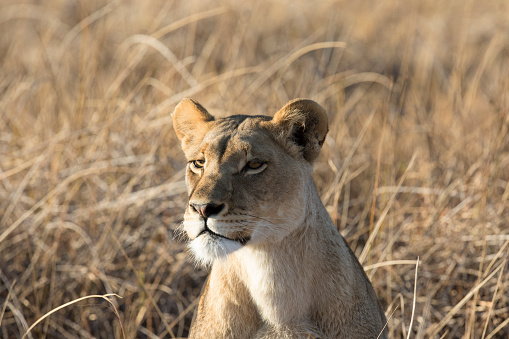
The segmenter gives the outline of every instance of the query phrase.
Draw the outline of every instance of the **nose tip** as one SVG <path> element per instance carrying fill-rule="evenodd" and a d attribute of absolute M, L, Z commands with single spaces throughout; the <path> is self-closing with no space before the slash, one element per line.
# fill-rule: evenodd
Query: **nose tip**
<path fill-rule="evenodd" d="M 204 204 L 193 204 L 191 203 L 190 205 L 192 209 L 198 213 L 198 214 L 204 218 L 208 218 L 215 215 L 219 214 L 224 208 L 226 204 L 216 204 L 212 203 Z"/>

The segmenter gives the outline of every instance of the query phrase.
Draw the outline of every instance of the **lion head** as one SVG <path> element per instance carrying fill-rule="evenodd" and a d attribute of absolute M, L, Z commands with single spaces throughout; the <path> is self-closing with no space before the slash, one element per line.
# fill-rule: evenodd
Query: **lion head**
<path fill-rule="evenodd" d="M 184 99 L 175 109 L 173 116 L 173 125 L 187 159 L 186 181 L 189 197 L 183 223 L 183 227 L 190 241 L 191 251 L 199 263 L 208 264 L 219 258 L 225 258 L 230 254 L 246 246 L 276 245 L 292 232 L 302 226 L 306 216 L 312 165 L 318 154 L 328 131 L 327 114 L 321 106 L 310 100 L 299 99 L 291 101 L 275 114 L 273 118 L 266 116 L 235 115 L 217 120 L 193 99 Z"/>

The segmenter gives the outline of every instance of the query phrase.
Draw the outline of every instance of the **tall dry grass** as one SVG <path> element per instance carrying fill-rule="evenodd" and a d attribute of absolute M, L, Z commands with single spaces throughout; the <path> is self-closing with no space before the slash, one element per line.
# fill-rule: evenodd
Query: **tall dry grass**
<path fill-rule="evenodd" d="M 237 113 L 272 114 L 291 98 L 308 97 L 320 102 L 329 112 L 330 132 L 315 171 L 317 185 L 331 216 L 364 265 L 383 304 L 391 314 L 389 333 L 392 338 L 508 338 L 509 330 L 509 19 L 508 1 L 363 1 L 263 1 L 244 3 L 224 0 L 210 1 L 32 1 L 23 5 L 14 0 L 1 0 L 0 9 L 0 338 L 19 338 L 41 318 L 26 338 L 123 338 L 130 338 L 185 337 L 206 273 L 187 260 L 184 244 L 174 238 L 186 201 L 183 172 L 185 162 L 172 129 L 170 113 L 181 98 L 192 96 L 218 116 Z M 108 301 L 92 295 L 119 294 Z M 420 257 L 415 287 L 416 259 Z"/>

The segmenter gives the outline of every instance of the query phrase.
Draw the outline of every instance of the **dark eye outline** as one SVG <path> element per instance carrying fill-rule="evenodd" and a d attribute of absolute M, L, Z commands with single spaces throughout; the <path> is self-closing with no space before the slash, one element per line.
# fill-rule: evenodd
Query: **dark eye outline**
<path fill-rule="evenodd" d="M 262 172 L 267 166 L 267 162 L 256 159 L 255 159 L 248 161 L 244 167 L 244 171 L 248 174 L 256 174 Z"/>
<path fill-rule="evenodd" d="M 248 161 L 245 166 L 247 169 L 251 169 L 254 170 L 258 169 L 263 166 L 264 163 L 260 161 L 255 160 L 253 161 Z M 256 165 L 252 166 L 253 164 L 257 164 Z"/>
<path fill-rule="evenodd" d="M 203 159 L 197 159 L 199 160 L 195 160 L 189 161 L 190 166 L 192 171 L 196 173 L 198 173 L 202 171 L 205 165 L 205 160 Z"/>

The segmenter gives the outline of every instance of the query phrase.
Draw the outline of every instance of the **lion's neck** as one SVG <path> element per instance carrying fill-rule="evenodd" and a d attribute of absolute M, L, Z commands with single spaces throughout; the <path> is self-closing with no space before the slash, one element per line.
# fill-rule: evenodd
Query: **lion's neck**
<path fill-rule="evenodd" d="M 292 258 L 298 258 L 302 256 L 308 257 L 309 251 L 316 252 L 316 249 L 324 246 L 324 244 L 318 244 L 324 237 L 329 237 L 329 233 L 336 230 L 320 198 L 313 181 L 311 179 L 305 190 L 306 202 L 302 207 L 304 210 L 304 219 L 297 225 L 295 225 L 294 230 L 277 243 L 273 243 L 248 246 L 239 251 L 237 257 L 243 257 L 248 254 L 253 256 L 261 261 L 263 265 L 273 266 L 288 262 Z M 302 262 L 298 262 L 297 266 L 302 267 Z M 237 262 L 231 263 L 237 265 Z"/>
<path fill-rule="evenodd" d="M 294 317 L 297 310 L 305 311 L 313 301 L 313 282 L 323 268 L 319 263 L 324 263 L 328 251 L 323 248 L 328 245 L 323 240 L 328 237 L 332 223 L 312 182 L 313 187 L 308 187 L 308 203 L 306 207 L 306 215 L 303 222 L 291 233 L 279 243 L 253 246 L 248 246 L 236 252 L 227 260 L 222 263 L 229 272 L 235 272 L 243 286 L 247 287 L 262 316 L 266 319 L 284 319 L 286 312 Z"/>

